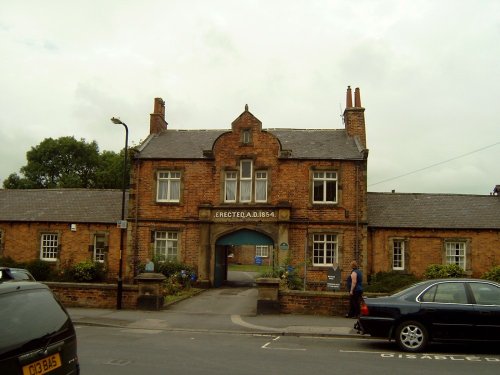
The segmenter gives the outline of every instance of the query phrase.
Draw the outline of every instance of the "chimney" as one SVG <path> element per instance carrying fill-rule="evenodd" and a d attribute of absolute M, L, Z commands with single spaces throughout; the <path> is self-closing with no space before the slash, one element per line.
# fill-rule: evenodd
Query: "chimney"
<path fill-rule="evenodd" d="M 354 98 L 354 108 L 352 102 L 352 91 L 350 86 L 348 86 L 346 96 L 346 107 L 344 111 L 344 122 L 347 134 L 351 137 L 357 137 L 363 148 L 366 150 L 366 139 L 365 120 L 364 113 L 365 109 L 361 105 L 361 100 L 360 89 L 358 88 L 355 89 Z"/>
<path fill-rule="evenodd" d="M 150 116 L 150 134 L 157 134 L 167 130 L 167 126 L 168 124 L 165 119 L 165 102 L 160 98 L 154 98 L 154 112 Z"/>

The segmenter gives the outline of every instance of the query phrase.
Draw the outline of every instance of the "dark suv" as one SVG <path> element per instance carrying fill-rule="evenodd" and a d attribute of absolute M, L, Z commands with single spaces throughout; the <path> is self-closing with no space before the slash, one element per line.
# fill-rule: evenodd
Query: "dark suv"
<path fill-rule="evenodd" d="M 64 307 L 60 304 L 47 286 L 38 282 L 30 281 L 0 281 L 0 374 L 26 374 L 33 375 L 80 374 L 77 353 L 77 343 L 75 330 L 72 322 Z"/>

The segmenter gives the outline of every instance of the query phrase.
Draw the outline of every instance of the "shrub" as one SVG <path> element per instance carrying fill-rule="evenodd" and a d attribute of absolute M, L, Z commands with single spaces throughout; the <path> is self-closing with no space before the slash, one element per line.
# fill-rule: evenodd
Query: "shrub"
<path fill-rule="evenodd" d="M 16 268 L 25 268 L 25 265 L 17 262 L 10 257 L 0 257 L 0 266 Z"/>
<path fill-rule="evenodd" d="M 169 277 L 163 282 L 163 294 L 164 296 L 171 295 L 177 295 L 182 292 L 183 288 L 184 289 L 183 285 L 180 284 L 178 279 L 176 275 L 173 275 Z"/>
<path fill-rule="evenodd" d="M 500 282 L 500 266 L 494 266 L 493 268 L 486 272 L 481 276 L 481 278 L 493 281 Z"/>
<path fill-rule="evenodd" d="M 28 270 L 33 276 L 37 281 L 48 281 L 54 279 L 54 272 L 55 264 L 38 259 L 27 262 L 18 262 L 9 257 L 2 257 L 0 260 L 0 265 L 7 267 L 18 268 L 23 268 Z"/>
<path fill-rule="evenodd" d="M 379 272 L 371 276 L 369 283 L 364 289 L 365 292 L 384 293 L 391 293 L 415 283 L 420 280 L 413 274 L 404 274 L 400 272 L 393 271 L 389 272 Z"/>
<path fill-rule="evenodd" d="M 102 281 L 104 277 L 104 265 L 98 262 L 94 262 L 87 260 L 88 261 L 81 262 L 73 266 L 71 270 L 71 274 L 73 279 L 78 282 L 85 282 Z"/>
<path fill-rule="evenodd" d="M 52 279 L 54 273 L 53 271 L 54 267 L 52 263 L 44 261 L 37 259 L 39 260 L 34 260 L 25 264 L 25 268 L 31 273 L 36 280 L 41 281 L 47 281 Z"/>
<path fill-rule="evenodd" d="M 163 262 L 155 262 L 155 268 L 157 272 L 161 273 L 167 277 L 166 283 L 172 284 L 171 290 L 178 288 L 175 286 L 178 284 L 182 288 L 189 288 L 192 282 L 196 281 L 196 273 L 193 267 L 187 265 L 176 261 L 167 261 Z"/>
<path fill-rule="evenodd" d="M 465 277 L 466 275 L 465 271 L 459 266 L 455 264 L 448 264 L 444 265 L 440 264 L 434 264 L 427 267 L 424 273 L 424 277 L 427 279 L 446 278 L 458 278 Z"/>
<path fill-rule="evenodd" d="M 303 289 L 303 280 L 298 274 L 297 269 L 289 265 L 284 265 L 277 268 L 260 273 L 258 277 L 264 277 L 279 278 L 281 282 L 281 287 L 292 290 L 299 290 Z"/>

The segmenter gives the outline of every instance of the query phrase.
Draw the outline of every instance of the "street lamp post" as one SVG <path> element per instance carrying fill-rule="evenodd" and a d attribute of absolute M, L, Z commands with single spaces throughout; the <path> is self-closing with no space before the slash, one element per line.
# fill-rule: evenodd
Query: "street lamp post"
<path fill-rule="evenodd" d="M 117 292 L 117 300 L 116 309 L 120 310 L 122 307 L 123 281 L 122 279 L 123 273 L 123 258 L 125 234 L 127 227 L 125 219 L 125 201 L 127 182 L 127 165 L 128 143 L 128 129 L 127 125 L 118 118 L 113 117 L 111 120 L 114 124 L 120 124 L 124 126 L 125 130 L 125 145 L 124 152 L 123 175 L 122 197 L 121 208 L 120 237 L 119 267 L 118 273 Z"/>

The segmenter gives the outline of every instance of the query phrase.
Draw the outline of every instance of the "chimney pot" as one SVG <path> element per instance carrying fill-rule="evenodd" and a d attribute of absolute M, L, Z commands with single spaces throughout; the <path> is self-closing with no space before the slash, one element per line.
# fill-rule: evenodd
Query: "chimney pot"
<path fill-rule="evenodd" d="M 351 88 L 352 87 L 348 86 L 346 96 L 346 108 L 351 108 L 352 106 L 352 93 Z"/>
<path fill-rule="evenodd" d="M 355 90 L 355 107 L 361 107 L 361 105 L 360 90 L 361 89 L 357 88 Z"/>

